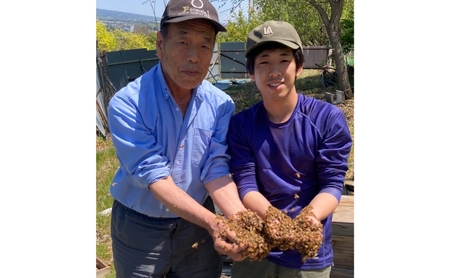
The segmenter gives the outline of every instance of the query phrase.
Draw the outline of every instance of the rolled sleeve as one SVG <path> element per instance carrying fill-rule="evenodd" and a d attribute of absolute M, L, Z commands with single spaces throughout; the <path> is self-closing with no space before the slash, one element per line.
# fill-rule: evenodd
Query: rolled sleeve
<path fill-rule="evenodd" d="M 157 142 L 150 129 L 145 126 L 138 110 L 136 100 L 131 97 L 126 97 L 120 94 L 116 94 L 111 100 L 108 107 L 108 120 L 113 142 L 116 150 L 117 157 L 120 162 L 121 170 L 127 172 L 133 185 L 143 188 L 148 187 L 149 184 L 169 175 L 168 159 L 160 155 L 162 148 Z"/>

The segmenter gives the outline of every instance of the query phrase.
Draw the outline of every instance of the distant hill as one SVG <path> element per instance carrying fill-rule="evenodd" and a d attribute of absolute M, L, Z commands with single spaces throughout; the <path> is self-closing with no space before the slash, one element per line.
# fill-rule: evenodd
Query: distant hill
<path fill-rule="evenodd" d="M 96 17 L 100 20 L 110 20 L 125 21 L 130 22 L 128 21 L 145 22 L 150 22 L 154 23 L 155 21 L 155 17 L 151 16 L 142 15 L 138 14 L 130 13 L 115 11 L 100 9 L 96 8 Z M 156 17 L 157 21 L 160 21 L 160 17 Z"/>

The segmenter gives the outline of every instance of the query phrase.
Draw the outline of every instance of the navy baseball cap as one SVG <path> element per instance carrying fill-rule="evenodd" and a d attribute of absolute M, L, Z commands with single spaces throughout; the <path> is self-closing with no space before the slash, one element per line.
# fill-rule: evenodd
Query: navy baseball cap
<path fill-rule="evenodd" d="M 175 23 L 193 19 L 205 19 L 209 21 L 214 27 L 217 32 L 221 31 L 226 32 L 226 28 L 220 24 L 217 11 L 211 3 L 207 0 L 170 0 L 167 5 L 164 12 L 160 22 L 160 28 L 167 23 Z"/>

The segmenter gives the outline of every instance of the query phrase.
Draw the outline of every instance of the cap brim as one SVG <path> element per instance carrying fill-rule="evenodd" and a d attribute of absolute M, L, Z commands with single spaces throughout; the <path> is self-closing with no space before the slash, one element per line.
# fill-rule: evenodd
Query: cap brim
<path fill-rule="evenodd" d="M 302 47 L 297 44 L 287 40 L 267 40 L 269 41 L 265 41 L 259 42 L 254 45 L 247 50 L 246 49 L 245 56 L 245 57 L 254 49 L 259 46 L 266 43 L 275 42 L 282 44 L 294 50 L 300 48 L 302 49 Z"/>
<path fill-rule="evenodd" d="M 172 18 L 164 22 L 164 24 L 167 23 L 176 23 L 194 19 L 202 19 L 206 20 L 211 23 L 214 27 L 216 31 L 228 32 L 227 31 L 227 29 L 223 26 L 217 22 L 213 20 L 206 18 L 202 16 L 198 16 L 192 15 L 194 16 L 183 16 Z"/>

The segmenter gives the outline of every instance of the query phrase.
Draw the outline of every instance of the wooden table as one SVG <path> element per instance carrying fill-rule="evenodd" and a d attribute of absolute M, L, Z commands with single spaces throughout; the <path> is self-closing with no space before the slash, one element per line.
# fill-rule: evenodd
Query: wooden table
<path fill-rule="evenodd" d="M 342 195 L 341 200 L 339 205 L 333 213 L 332 226 L 333 235 L 332 238 L 334 257 L 334 266 L 332 269 L 330 277 L 333 278 L 341 278 L 354 277 L 354 195 Z"/>

